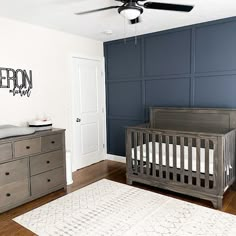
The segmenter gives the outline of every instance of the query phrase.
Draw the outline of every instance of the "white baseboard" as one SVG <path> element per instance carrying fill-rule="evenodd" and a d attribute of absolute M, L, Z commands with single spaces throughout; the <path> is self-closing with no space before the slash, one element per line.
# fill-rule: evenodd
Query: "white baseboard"
<path fill-rule="evenodd" d="M 126 157 L 122 156 L 113 155 L 111 154 L 107 154 L 106 156 L 106 160 L 110 160 L 119 162 L 126 163 Z"/>

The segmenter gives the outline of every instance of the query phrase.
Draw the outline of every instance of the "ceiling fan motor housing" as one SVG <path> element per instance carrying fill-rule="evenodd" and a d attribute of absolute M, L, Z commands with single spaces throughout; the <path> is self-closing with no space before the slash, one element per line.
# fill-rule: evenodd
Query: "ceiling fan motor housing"
<path fill-rule="evenodd" d="M 143 12 L 143 8 L 140 7 L 136 5 L 136 1 L 131 1 L 126 4 L 118 8 L 118 13 L 123 15 L 130 20 L 132 20 L 140 16 Z"/>

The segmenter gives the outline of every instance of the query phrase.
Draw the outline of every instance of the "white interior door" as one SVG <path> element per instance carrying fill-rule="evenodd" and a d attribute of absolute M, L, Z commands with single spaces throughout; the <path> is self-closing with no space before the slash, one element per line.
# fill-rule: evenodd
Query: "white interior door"
<path fill-rule="evenodd" d="M 82 168 L 105 159 L 105 114 L 105 82 L 102 73 L 103 66 L 101 61 L 85 59 L 74 58 L 74 97 L 74 104 L 73 147 L 73 170 Z"/>

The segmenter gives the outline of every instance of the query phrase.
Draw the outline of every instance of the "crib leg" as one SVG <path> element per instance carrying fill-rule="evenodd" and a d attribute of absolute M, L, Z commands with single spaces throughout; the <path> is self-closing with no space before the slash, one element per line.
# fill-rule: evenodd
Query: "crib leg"
<path fill-rule="evenodd" d="M 223 205 L 223 197 L 218 197 L 213 201 L 212 200 L 213 207 L 216 209 L 220 209 L 218 210 L 222 209 Z"/>
<path fill-rule="evenodd" d="M 133 183 L 133 181 L 127 177 L 126 179 L 126 183 L 129 185 L 132 185 Z"/>

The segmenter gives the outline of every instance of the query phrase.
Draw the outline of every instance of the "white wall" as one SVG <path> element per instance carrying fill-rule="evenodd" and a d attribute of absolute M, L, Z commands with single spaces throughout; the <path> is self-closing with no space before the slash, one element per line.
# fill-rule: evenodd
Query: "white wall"
<path fill-rule="evenodd" d="M 0 18 L 0 67 L 6 67 L 16 69 L 21 69 L 32 70 L 33 76 L 33 87 L 30 97 L 21 97 L 17 94 L 14 98 L 9 92 L 9 89 L 0 88 L 0 124 L 6 124 L 25 125 L 26 122 L 44 114 L 48 115 L 53 119 L 53 127 L 66 128 L 66 139 L 67 149 L 71 150 L 71 124 L 72 120 L 71 113 L 72 108 L 71 103 L 72 99 L 71 94 L 71 66 L 70 64 L 72 55 L 86 55 L 90 57 L 103 57 L 103 46 L 102 42 L 97 41 L 69 34 L 24 23 L 3 18 Z"/>

